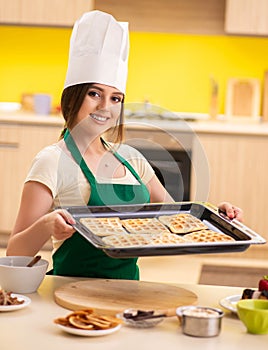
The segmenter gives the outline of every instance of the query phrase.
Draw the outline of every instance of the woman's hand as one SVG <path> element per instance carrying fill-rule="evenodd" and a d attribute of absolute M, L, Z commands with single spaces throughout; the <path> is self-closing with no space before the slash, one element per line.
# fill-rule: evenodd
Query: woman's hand
<path fill-rule="evenodd" d="M 59 209 L 45 215 L 43 218 L 46 228 L 51 234 L 51 236 L 53 236 L 58 240 L 64 240 L 72 236 L 75 231 L 75 229 L 70 225 L 75 224 L 75 221 L 70 214 L 66 211 L 62 209 Z"/>
<path fill-rule="evenodd" d="M 227 215 L 229 219 L 235 219 L 241 222 L 243 221 L 243 213 L 242 209 L 239 208 L 235 206 L 228 202 L 222 202 L 218 205 L 218 209 L 223 212 Z"/>

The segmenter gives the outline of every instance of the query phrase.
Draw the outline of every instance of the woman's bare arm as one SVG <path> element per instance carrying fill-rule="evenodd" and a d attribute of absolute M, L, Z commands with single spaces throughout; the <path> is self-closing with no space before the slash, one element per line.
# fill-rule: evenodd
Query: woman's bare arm
<path fill-rule="evenodd" d="M 159 203 L 164 202 L 162 203 L 174 202 L 173 198 L 170 195 L 163 186 L 155 174 L 152 179 L 148 182 L 147 187 L 150 193 L 150 202 L 155 203 Z"/>
<path fill-rule="evenodd" d="M 52 235 L 59 239 L 65 239 L 69 237 L 73 234 L 74 230 L 70 224 L 74 223 L 67 213 L 61 210 L 50 212 L 53 201 L 52 195 L 49 189 L 44 185 L 40 183 L 30 181 L 25 184 L 23 190 L 20 207 L 15 225 L 10 237 L 7 248 L 7 255 L 35 255 L 49 239 Z"/>

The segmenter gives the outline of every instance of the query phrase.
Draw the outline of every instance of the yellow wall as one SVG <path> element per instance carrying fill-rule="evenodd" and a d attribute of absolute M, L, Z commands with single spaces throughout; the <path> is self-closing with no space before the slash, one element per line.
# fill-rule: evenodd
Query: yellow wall
<path fill-rule="evenodd" d="M 43 92 L 52 94 L 54 104 L 58 104 L 60 100 L 60 96 L 64 81 L 67 66 L 69 42 L 71 31 L 70 29 L 40 28 L 0 26 L 0 101 L 20 102 L 21 93 L 26 93 Z"/>
<path fill-rule="evenodd" d="M 140 102 L 146 99 L 169 110 L 191 112 L 208 112 L 210 89 L 210 76 L 214 77 L 219 83 L 220 103 L 220 112 L 224 113 L 224 104 L 226 83 L 229 77 L 244 77 L 259 78 L 262 83 L 264 71 L 268 69 L 268 38 L 225 36 L 210 36 L 150 33 L 134 33 L 130 35 L 131 48 L 129 66 L 129 76 L 127 88 L 127 102 Z M 69 41 L 71 29 L 63 28 L 44 28 L 0 26 L 0 101 L 19 101 L 22 93 L 44 92 L 52 94 L 54 106 L 59 104 L 61 92 L 63 86 L 67 65 Z"/>

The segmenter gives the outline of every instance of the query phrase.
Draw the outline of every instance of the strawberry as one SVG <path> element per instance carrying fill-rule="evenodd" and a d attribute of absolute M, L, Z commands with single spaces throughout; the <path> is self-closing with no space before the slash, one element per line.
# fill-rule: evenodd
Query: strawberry
<path fill-rule="evenodd" d="M 268 292 L 268 275 L 265 275 L 259 282 L 259 291 L 262 291 L 267 290 Z"/>

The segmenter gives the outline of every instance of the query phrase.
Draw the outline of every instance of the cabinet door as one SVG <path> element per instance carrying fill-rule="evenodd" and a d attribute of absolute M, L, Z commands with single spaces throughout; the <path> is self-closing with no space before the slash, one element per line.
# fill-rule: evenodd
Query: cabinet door
<path fill-rule="evenodd" d="M 28 172 L 34 157 L 41 149 L 50 144 L 57 142 L 62 128 L 61 126 L 36 126 L 32 125 L 8 126 L 2 127 L 2 124 L 0 127 L 0 160 L 1 164 L 0 183 L 0 205 L 1 209 L 0 214 L 0 232 L 10 232 L 15 222 L 20 202 L 21 194 L 25 178 Z"/>
<path fill-rule="evenodd" d="M 238 34 L 261 35 L 268 35 L 268 4 L 267 0 L 226 0 L 225 32 L 232 34 Z"/>
<path fill-rule="evenodd" d="M 21 190 L 21 186 L 18 182 L 19 164 L 18 160 L 19 158 L 20 145 L 19 134 L 19 128 L 16 126 L 4 126 L 0 125 L 0 162 L 1 166 L 0 181 L 0 231 L 4 232 L 10 230 L 11 225 L 14 215 L 14 210 L 17 211 L 17 199 Z"/>
<path fill-rule="evenodd" d="M 10 0 L 8 1 L 4 0 L 0 0 L 0 23 L 8 23 L 6 24 L 13 23 L 20 23 L 21 19 L 21 1 L 19 0 Z"/>
<path fill-rule="evenodd" d="M 137 0 L 133 1 L 115 0 L 95 0 L 95 8 L 102 11 L 110 13 L 115 16 L 118 20 L 127 20 L 130 24 L 131 31 L 146 32 L 178 33 L 215 34 L 224 34 L 224 18 L 225 0 L 148 0 Z"/>
<path fill-rule="evenodd" d="M 193 151 L 193 162 L 195 166 L 196 176 L 199 178 L 200 184 L 207 182 L 207 176 L 202 177 L 202 165 L 198 159 L 200 153 L 206 155 L 209 169 L 209 182 L 208 191 L 200 196 L 200 192 L 196 187 L 192 189 L 192 193 L 199 193 L 199 197 L 191 199 L 206 200 L 215 205 L 222 201 L 228 201 L 242 208 L 244 212 L 244 223 L 249 227 L 268 240 L 268 223 L 267 208 L 268 188 L 267 184 L 268 162 L 268 140 L 266 136 L 243 135 L 207 134 L 199 134 L 200 144 L 195 143 Z"/>
<path fill-rule="evenodd" d="M 21 146 L 20 150 L 23 156 L 23 163 L 22 167 L 24 172 L 23 176 L 27 175 L 30 166 L 35 156 L 41 149 L 58 141 L 62 128 L 61 126 L 32 125 L 24 125 L 20 127 L 20 132 Z"/>
<path fill-rule="evenodd" d="M 0 23 L 21 24 L 35 25 L 72 26 L 77 19 L 85 12 L 92 10 L 94 0 L 77 0 L 73 1 L 59 0 L 8 0 L 10 1 L 0 0 L 1 13 L 0 16 Z"/>

